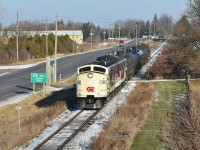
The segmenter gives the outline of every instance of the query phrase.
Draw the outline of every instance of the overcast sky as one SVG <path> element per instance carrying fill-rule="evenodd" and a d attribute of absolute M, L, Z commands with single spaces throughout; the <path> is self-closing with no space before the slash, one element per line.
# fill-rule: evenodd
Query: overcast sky
<path fill-rule="evenodd" d="M 149 19 L 151 21 L 156 13 L 159 18 L 163 14 L 167 14 L 173 17 L 175 21 L 179 19 L 186 9 L 188 0 L 0 0 L 0 1 L 5 8 L 5 16 L 3 19 L 3 26 L 16 22 L 16 12 L 19 11 L 19 20 L 42 20 L 49 19 L 54 22 L 56 13 L 58 14 L 58 19 L 63 19 L 65 23 L 68 20 L 84 22 L 89 21 L 94 23 L 95 25 L 108 26 L 109 24 L 118 20 L 135 19 L 141 19 L 145 21 Z"/>

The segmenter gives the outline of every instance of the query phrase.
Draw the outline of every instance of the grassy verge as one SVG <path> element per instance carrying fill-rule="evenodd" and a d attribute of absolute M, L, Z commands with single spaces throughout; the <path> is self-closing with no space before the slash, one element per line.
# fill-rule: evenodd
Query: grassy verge
<path fill-rule="evenodd" d="M 75 82 L 77 77 L 76 76 L 73 76 L 69 77 L 69 78 L 65 80 L 60 83 L 57 83 L 50 85 L 57 88 L 61 88 L 65 87 L 74 86 Z"/>
<path fill-rule="evenodd" d="M 43 95 L 44 94 L 40 93 L 34 95 L 26 100 L 22 102 L 10 105 L 5 106 L 0 108 L 0 149 L 4 150 L 6 149 L 10 149 L 26 142 L 34 137 L 39 133 L 46 127 L 48 122 L 57 116 L 65 110 L 66 110 L 66 105 L 62 102 L 58 102 L 50 106 L 44 107 L 40 107 L 36 106 L 36 103 L 42 99 L 43 99 Z M 17 105 L 19 105 L 23 108 L 20 111 L 20 121 L 21 129 L 19 134 L 18 125 L 18 114 L 16 108 Z"/>
<path fill-rule="evenodd" d="M 33 95 L 25 100 L 21 102 L 10 105 L 4 106 L 5 107 L 0 107 L 0 150 L 11 149 L 22 144 L 27 142 L 31 139 L 37 135 L 42 132 L 41 131 L 47 127 L 49 121 L 50 121 L 66 110 L 68 108 L 72 108 L 74 104 L 76 104 L 77 103 L 75 98 L 76 96 L 75 90 L 74 88 L 62 91 L 53 92 L 45 97 L 44 98 L 43 92 L 38 93 Z M 71 86 L 73 85 L 75 78 L 73 77 L 65 81 L 60 87 Z M 22 108 L 20 111 L 20 120 L 21 130 L 19 134 L 18 123 L 18 116 L 16 108 L 19 104 Z"/>
<path fill-rule="evenodd" d="M 134 92 L 129 96 L 127 101 L 125 105 L 117 110 L 116 114 L 113 118 L 112 120 L 105 129 L 100 135 L 97 139 L 95 139 L 91 147 L 91 149 L 97 150 L 120 149 L 128 149 L 132 143 L 132 140 L 141 126 L 143 125 L 149 114 L 153 101 L 154 95 L 153 90 L 153 86 L 152 84 L 144 83 L 139 83 L 136 88 Z"/>
<path fill-rule="evenodd" d="M 155 84 L 154 82 L 155 92 L 155 99 L 154 106 L 153 106 L 151 114 L 143 127 L 139 133 L 138 133 L 133 142 L 130 149 L 133 150 L 141 150 L 145 149 L 152 150 L 159 150 L 163 148 L 163 146 L 159 139 L 162 135 L 162 126 L 164 122 L 166 113 L 170 111 L 171 107 L 171 99 L 176 97 L 177 96 L 184 95 L 185 91 L 185 86 L 184 82 L 156 82 Z"/>

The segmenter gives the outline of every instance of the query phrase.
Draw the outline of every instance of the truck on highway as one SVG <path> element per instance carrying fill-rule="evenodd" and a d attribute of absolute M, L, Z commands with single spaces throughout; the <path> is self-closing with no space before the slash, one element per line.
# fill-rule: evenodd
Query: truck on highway
<path fill-rule="evenodd" d="M 124 47 L 125 45 L 125 40 L 119 40 L 119 47 Z"/>

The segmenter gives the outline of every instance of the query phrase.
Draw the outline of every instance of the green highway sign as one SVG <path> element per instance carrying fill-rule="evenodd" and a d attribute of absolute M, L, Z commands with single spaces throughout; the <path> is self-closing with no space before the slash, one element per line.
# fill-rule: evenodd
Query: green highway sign
<path fill-rule="evenodd" d="M 45 73 L 31 73 L 31 83 L 46 83 L 47 81 L 47 74 Z"/>

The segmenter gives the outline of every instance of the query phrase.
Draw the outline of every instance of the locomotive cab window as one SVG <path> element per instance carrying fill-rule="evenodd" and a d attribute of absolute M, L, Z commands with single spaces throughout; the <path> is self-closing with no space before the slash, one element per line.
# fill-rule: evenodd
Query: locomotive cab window
<path fill-rule="evenodd" d="M 105 73 L 106 71 L 106 69 L 99 67 L 94 67 L 93 70 L 99 72 Z"/>
<path fill-rule="evenodd" d="M 82 73 L 87 72 L 91 70 L 91 67 L 84 67 L 79 69 L 79 73 Z"/>

